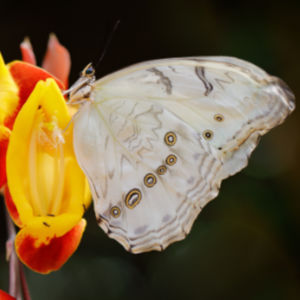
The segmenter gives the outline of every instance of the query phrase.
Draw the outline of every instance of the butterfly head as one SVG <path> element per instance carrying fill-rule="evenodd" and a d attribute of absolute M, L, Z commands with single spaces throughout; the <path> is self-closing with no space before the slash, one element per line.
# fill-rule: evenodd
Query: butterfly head
<path fill-rule="evenodd" d="M 85 102 L 86 100 L 90 100 L 90 95 L 92 88 L 92 86 L 95 80 L 95 70 L 92 64 L 93 63 L 89 63 L 83 70 L 80 74 L 80 76 L 78 80 L 71 86 L 69 90 L 65 91 L 64 94 L 69 94 L 69 99 L 68 103 L 70 104 L 74 104 L 76 105 Z"/>
<path fill-rule="evenodd" d="M 83 70 L 81 73 L 81 77 L 93 79 L 95 75 L 95 70 L 92 64 L 93 63 L 89 63 Z"/>

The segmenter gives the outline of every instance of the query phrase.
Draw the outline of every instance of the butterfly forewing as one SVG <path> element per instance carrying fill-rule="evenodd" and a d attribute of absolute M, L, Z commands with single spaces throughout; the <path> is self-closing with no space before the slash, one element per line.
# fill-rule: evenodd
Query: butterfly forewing
<path fill-rule="evenodd" d="M 94 207 L 100 226 L 112 237 L 119 241 L 126 249 L 135 253 L 163 249 L 173 242 L 184 238 L 203 206 L 216 196 L 222 179 L 237 172 L 247 164 L 248 157 L 257 144 L 258 137 L 282 122 L 294 108 L 293 95 L 283 83 L 252 64 L 234 58 L 214 57 L 171 59 L 143 63 L 122 70 L 97 81 L 93 85 L 90 100 L 84 104 L 74 120 L 74 145 L 77 158 L 89 181 L 94 199 Z"/>

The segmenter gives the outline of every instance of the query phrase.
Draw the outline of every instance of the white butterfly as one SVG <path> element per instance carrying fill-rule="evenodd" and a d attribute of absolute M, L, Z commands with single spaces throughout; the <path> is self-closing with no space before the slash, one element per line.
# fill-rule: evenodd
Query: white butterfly
<path fill-rule="evenodd" d="M 295 107 L 294 96 L 288 87 L 280 79 L 271 76 L 253 64 L 232 57 L 192 57 L 159 60 L 146 62 L 134 65 L 95 81 L 94 70 L 90 64 L 84 70 L 81 77 L 71 88 L 70 103 L 83 103 L 74 120 L 74 147 L 78 162 L 88 179 L 94 200 L 94 208 L 99 225 L 110 237 L 116 239 L 129 251 L 136 253 L 154 250 L 162 250 L 175 241 L 182 240 L 190 232 L 193 222 L 205 205 L 217 196 L 222 180 L 244 168 L 261 135 L 282 122 Z"/>

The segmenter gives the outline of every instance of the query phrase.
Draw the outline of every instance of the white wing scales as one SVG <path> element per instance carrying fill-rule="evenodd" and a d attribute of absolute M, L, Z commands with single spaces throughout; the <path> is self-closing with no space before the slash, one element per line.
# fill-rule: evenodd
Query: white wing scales
<path fill-rule="evenodd" d="M 136 253 L 154 250 L 162 250 L 172 242 L 183 239 L 190 230 L 193 223 L 203 206 L 217 195 L 221 181 L 244 167 L 260 136 L 282 122 L 294 108 L 293 95 L 283 83 L 252 64 L 234 58 L 218 57 L 207 57 L 203 58 L 171 59 L 143 63 L 133 66 L 112 74 L 94 83 L 90 97 L 92 101 L 85 103 L 74 120 L 74 147 L 78 161 L 89 180 L 94 200 L 94 207 L 100 225 L 109 236 L 119 241 L 126 249 Z M 160 175 L 160 166 L 165 171 Z M 145 183 L 145 176 L 151 181 Z"/>
<path fill-rule="evenodd" d="M 126 100 L 126 115 L 117 102 L 113 100 L 101 104 L 95 103 L 84 105 L 81 112 L 75 119 L 75 129 L 74 141 L 77 157 L 90 182 L 94 198 L 100 200 L 93 203 L 101 227 L 112 237 L 118 240 L 129 250 L 136 253 L 154 249 L 159 250 L 164 248 L 170 243 L 185 237 L 189 231 L 194 220 L 203 206 L 217 194 L 219 184 L 217 175 L 222 165 L 211 152 L 210 146 L 203 142 L 201 136 L 174 115 L 155 103 L 143 101 L 139 102 Z M 126 195 L 135 188 L 141 193 L 141 200 L 133 209 L 126 206 Z M 176 132 L 176 143 L 171 146 L 166 144 L 165 135 L 169 132 Z M 156 183 L 149 188 L 144 181 L 147 174 L 154 176 Z M 168 165 L 166 160 L 171 154 L 177 158 L 175 164 Z M 112 214 L 115 207 L 120 213 L 117 217 Z M 166 169 L 160 176 L 158 169 L 162 166 Z"/>

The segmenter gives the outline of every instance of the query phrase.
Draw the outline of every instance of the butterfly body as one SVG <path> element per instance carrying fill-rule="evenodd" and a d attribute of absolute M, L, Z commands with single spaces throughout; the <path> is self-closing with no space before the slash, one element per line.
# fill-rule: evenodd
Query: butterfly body
<path fill-rule="evenodd" d="M 168 59 L 146 62 L 129 67 L 96 81 L 91 75 L 89 82 L 84 75 L 80 80 L 85 83 L 76 87 L 71 94 L 71 101 L 86 98 L 74 120 L 74 147 L 78 162 L 88 179 L 94 200 L 94 208 L 99 225 L 108 235 L 121 243 L 127 250 L 137 253 L 153 250 L 162 250 L 175 241 L 183 239 L 189 232 L 195 219 L 204 206 L 217 196 L 222 179 L 234 174 L 246 166 L 249 156 L 257 144 L 259 137 L 283 121 L 294 108 L 294 97 L 285 84 L 275 77 L 270 76 L 258 67 L 239 59 L 227 57 L 193 57 L 178 59 Z"/>

